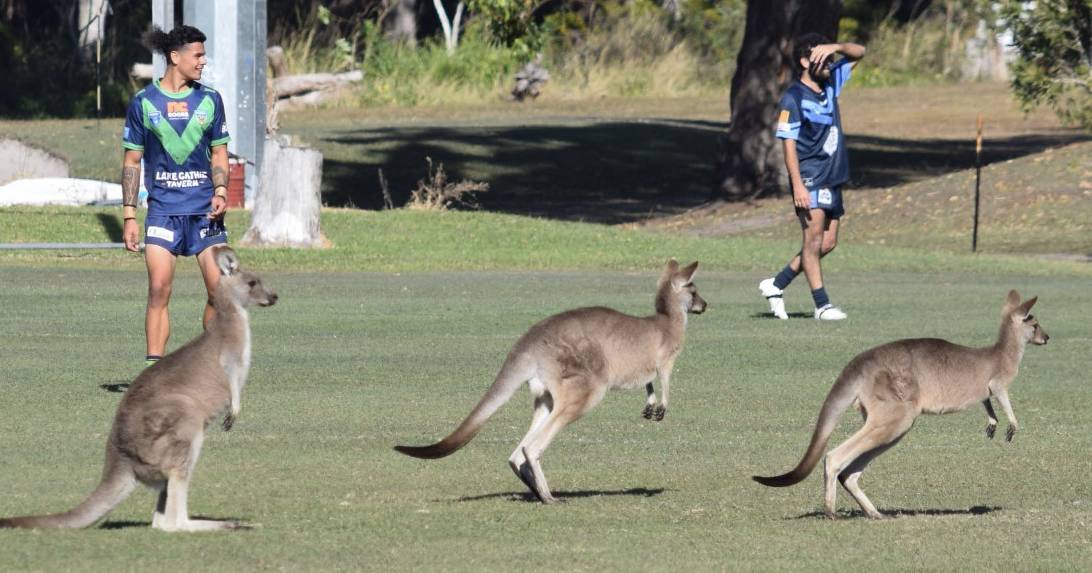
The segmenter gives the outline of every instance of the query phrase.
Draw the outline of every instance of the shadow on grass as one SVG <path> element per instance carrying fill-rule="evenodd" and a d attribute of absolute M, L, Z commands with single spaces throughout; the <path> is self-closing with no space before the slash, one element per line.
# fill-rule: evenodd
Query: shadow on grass
<path fill-rule="evenodd" d="M 758 312 L 750 314 L 750 318 L 759 319 L 776 320 L 771 312 Z M 814 317 L 813 313 L 801 312 L 788 312 L 787 315 L 790 319 L 795 318 L 812 318 Z"/>
<path fill-rule="evenodd" d="M 130 387 L 130 383 L 127 381 L 123 382 L 109 383 L 101 384 L 99 387 L 109 392 L 118 393 L 123 393 Z"/>
<path fill-rule="evenodd" d="M 450 181 L 469 179 L 490 183 L 491 189 L 477 197 L 484 210 L 561 219 L 606 223 L 620 223 L 681 212 L 707 202 L 714 180 L 714 163 L 724 125 L 716 122 L 663 120 L 607 121 L 560 119 L 555 124 L 366 127 L 300 133 L 315 142 L 324 154 L 323 200 L 327 205 L 380 209 L 383 203 L 377 175 L 382 167 L 395 205 L 403 205 L 426 173 L 426 156 L 444 165 Z M 912 139 L 849 135 L 852 187 L 865 188 L 890 186 L 974 167 L 974 140 Z M 1020 157 L 1053 147 L 1091 139 L 1087 134 L 1062 132 L 1046 135 L 1023 135 L 985 141 L 983 164 Z"/>
<path fill-rule="evenodd" d="M 117 221 L 117 217 L 112 214 L 104 213 L 98 213 L 97 216 L 105 232 L 109 238 L 109 242 L 123 242 L 123 230 Z"/>
<path fill-rule="evenodd" d="M 622 490 L 591 490 L 569 491 L 553 491 L 553 495 L 560 501 L 571 498 L 582 498 L 608 496 L 626 496 L 649 497 L 657 496 L 668 490 L 664 488 L 631 488 Z M 457 502 L 469 502 L 500 498 L 507 498 L 512 501 L 540 503 L 538 499 L 533 493 L 525 492 L 504 492 L 457 498 Z"/>
<path fill-rule="evenodd" d="M 99 526 L 99 529 L 114 530 L 137 528 L 151 528 L 151 521 L 119 520 L 117 521 L 106 521 Z M 236 518 L 216 518 L 205 516 L 189 516 L 193 520 L 204 520 L 224 522 L 234 522 L 238 526 L 226 531 L 242 531 L 255 529 L 254 527 L 246 524 Z"/>
<path fill-rule="evenodd" d="M 884 515 L 888 517 L 940 516 L 965 515 L 980 516 L 1000 511 L 1004 508 L 997 506 L 973 506 L 967 509 L 890 509 L 878 510 Z M 837 513 L 839 518 L 866 518 L 862 510 L 842 510 Z M 828 519 L 823 511 L 812 511 L 790 519 L 806 519 L 813 518 Z"/>

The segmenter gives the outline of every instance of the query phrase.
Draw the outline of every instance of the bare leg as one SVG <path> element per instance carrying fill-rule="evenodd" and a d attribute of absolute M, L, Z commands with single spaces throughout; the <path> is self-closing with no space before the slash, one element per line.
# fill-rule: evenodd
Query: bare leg
<path fill-rule="evenodd" d="M 826 224 L 826 213 L 821 209 L 811 209 L 806 211 L 798 209 L 798 214 L 802 225 L 803 235 L 802 245 L 800 254 L 802 267 L 810 287 L 813 291 L 824 286 L 820 263 L 821 253 Z"/>
<path fill-rule="evenodd" d="M 826 226 L 823 236 L 820 253 L 820 259 L 826 256 L 836 248 L 838 243 L 838 234 L 840 226 L 839 223 L 840 219 L 827 219 Z M 798 274 L 802 269 L 802 259 L 801 252 L 798 252 L 789 263 L 789 267 Z M 806 221 L 801 224 L 806 224 Z"/>
<path fill-rule="evenodd" d="M 207 329 L 209 323 L 215 315 L 215 311 L 212 303 L 213 297 L 220 279 L 220 271 L 216 263 L 214 254 L 216 249 L 212 248 L 208 248 L 197 255 L 197 261 L 202 274 L 208 296 L 203 316 L 203 327 Z"/>
<path fill-rule="evenodd" d="M 170 324 L 168 306 L 170 298 L 176 261 L 176 257 L 166 249 L 157 245 L 147 244 L 145 250 L 145 258 L 149 281 L 146 312 L 146 349 L 148 355 L 163 356 L 170 333 Z"/>

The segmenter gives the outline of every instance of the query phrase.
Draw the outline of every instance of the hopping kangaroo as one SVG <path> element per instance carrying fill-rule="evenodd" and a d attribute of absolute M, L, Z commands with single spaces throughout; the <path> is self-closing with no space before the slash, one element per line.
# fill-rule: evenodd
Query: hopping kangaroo
<path fill-rule="evenodd" d="M 639 318 L 601 307 L 575 309 L 552 316 L 531 327 L 517 342 L 508 355 L 494 382 L 475 408 L 449 436 L 430 446 L 417 447 L 397 446 L 396 451 L 418 458 L 433 459 L 449 455 L 468 443 L 496 411 L 507 402 L 524 382 L 528 383 L 532 395 L 534 412 L 530 429 L 509 458 L 510 467 L 538 499 L 546 504 L 554 502 L 540 464 L 541 456 L 560 430 L 599 404 L 609 388 L 629 389 L 645 385 L 648 397 L 643 412 L 645 418 L 662 420 L 667 410 L 671 372 L 682 347 L 688 313 L 701 314 L 707 306 L 692 282 L 698 262 L 681 269 L 676 261 L 671 260 L 659 280 L 653 316 Z M 658 377 L 661 384 L 661 399 L 658 405 L 652 381 Z"/>
<path fill-rule="evenodd" d="M 1004 306 L 998 341 L 988 348 L 969 348 L 938 339 L 912 339 L 895 341 L 866 351 L 856 356 L 844 369 L 825 399 L 807 451 L 795 469 L 777 477 L 754 476 L 754 480 L 764 485 L 778 487 L 794 485 L 807 477 L 817 463 L 843 411 L 853 404 L 860 409 L 865 421 L 864 426 L 846 441 L 828 453 L 824 461 L 825 512 L 828 517 L 835 518 L 836 478 L 871 519 L 883 517 L 859 487 L 858 480 L 868 463 L 901 440 L 919 414 L 939 414 L 963 410 L 977 403 L 983 404 L 988 415 L 987 438 L 993 438 L 998 422 L 989 398 L 996 397 L 1009 421 L 1006 438 L 1010 442 L 1018 428 L 1007 391 L 1016 376 L 1027 344 L 1045 345 L 1049 338 L 1029 311 L 1038 298 L 1021 302 L 1019 294 L 1011 290 Z"/>
<path fill-rule="evenodd" d="M 187 510 L 187 495 L 190 479 L 200 453 L 205 432 L 210 423 L 230 406 L 223 423 L 224 430 L 230 429 L 240 410 L 240 397 L 250 364 L 251 349 L 248 305 L 271 306 L 278 296 L 266 289 L 255 274 L 239 269 L 238 258 L 230 248 L 219 247 L 216 258 L 222 277 L 212 299 L 216 314 L 205 332 L 141 373 L 129 387 L 119 405 L 106 447 L 105 463 L 101 482 L 88 498 L 72 510 L 59 514 L 0 519 L 0 527 L 49 528 L 84 528 L 96 523 L 131 493 L 139 481 L 159 491 L 151 527 L 167 531 L 192 531 L 234 529 L 242 526 L 236 522 L 190 519 Z"/>

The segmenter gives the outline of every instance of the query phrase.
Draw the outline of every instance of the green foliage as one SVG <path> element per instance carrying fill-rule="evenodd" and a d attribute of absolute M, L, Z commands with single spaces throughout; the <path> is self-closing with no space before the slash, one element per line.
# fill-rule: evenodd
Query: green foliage
<path fill-rule="evenodd" d="M 468 0 L 469 13 L 486 21 L 490 36 L 499 45 L 511 48 L 523 59 L 527 59 L 538 46 L 537 26 L 533 18 L 534 11 L 538 4 L 535 0 Z"/>
<path fill-rule="evenodd" d="M 515 50 L 494 44 L 482 23 L 471 21 L 463 32 L 458 49 L 453 55 L 448 55 L 440 38 L 430 38 L 415 48 L 387 40 L 377 25 L 371 22 L 365 23 L 362 38 L 364 47 L 361 65 L 366 79 L 360 90 L 359 102 L 363 105 L 426 105 L 479 100 L 501 92 L 503 84 L 509 81 L 520 61 Z"/>
<path fill-rule="evenodd" d="M 1001 13 L 1004 22 L 1012 31 L 1019 56 L 1012 68 L 1012 88 L 1026 110 L 1045 103 L 1065 122 L 1092 130 L 1092 4 L 1087 0 L 1039 0 L 1033 8 L 1027 8 L 1025 2 L 1010 0 L 1003 4 Z"/>

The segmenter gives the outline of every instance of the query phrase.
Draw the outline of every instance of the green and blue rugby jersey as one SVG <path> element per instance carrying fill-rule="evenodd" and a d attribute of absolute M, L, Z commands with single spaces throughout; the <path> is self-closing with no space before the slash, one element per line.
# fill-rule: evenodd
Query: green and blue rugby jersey
<path fill-rule="evenodd" d="M 849 60 L 843 59 L 832 66 L 830 78 L 823 87 L 822 93 L 817 93 L 797 79 L 789 87 L 779 101 L 779 115 L 776 131 L 776 138 L 795 140 L 801 177 L 805 186 L 810 190 L 835 187 L 843 184 L 849 180 L 849 169 L 848 156 L 841 127 L 838 99 L 845 84 L 850 79 L 852 67 Z"/>
<path fill-rule="evenodd" d="M 211 179 L 211 146 L 226 145 L 230 138 L 227 131 L 224 106 L 221 96 L 214 90 L 195 82 L 189 88 L 177 93 L 166 91 L 157 81 L 136 94 L 130 103 L 123 132 L 123 148 L 143 152 L 145 186 L 148 192 L 148 216 L 204 214 L 209 211 L 214 190 Z"/>

